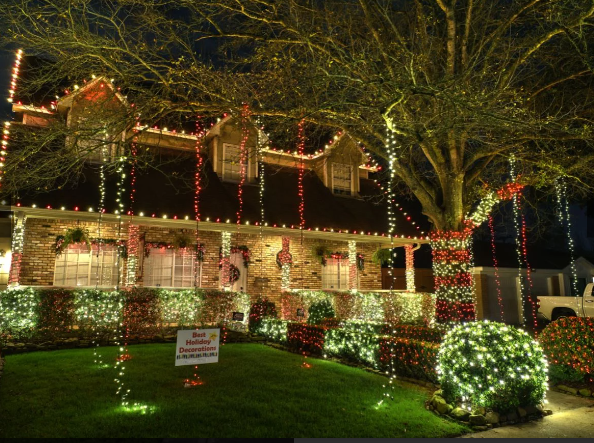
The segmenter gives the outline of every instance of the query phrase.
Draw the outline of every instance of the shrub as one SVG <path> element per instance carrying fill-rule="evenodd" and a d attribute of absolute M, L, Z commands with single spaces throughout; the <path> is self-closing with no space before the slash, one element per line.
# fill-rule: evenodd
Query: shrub
<path fill-rule="evenodd" d="M 250 332 L 257 333 L 258 330 L 263 317 L 271 317 L 276 318 L 277 316 L 276 308 L 275 304 L 267 299 L 260 299 L 252 305 L 250 309 L 248 327 Z"/>
<path fill-rule="evenodd" d="M 303 319 L 297 316 L 297 310 L 302 309 L 305 314 L 306 309 L 304 301 L 300 294 L 295 292 L 283 292 L 281 295 L 281 315 L 284 320 L 293 321 L 299 321 Z"/>
<path fill-rule="evenodd" d="M 159 295 L 158 290 L 147 288 L 133 288 L 124 292 L 125 301 L 124 305 L 123 320 L 124 327 L 129 334 L 138 335 L 154 335 L 160 331 L 161 309 L 159 302 Z"/>
<path fill-rule="evenodd" d="M 440 346 L 439 344 L 399 337 L 386 337 L 381 339 L 379 349 L 379 358 L 382 369 L 389 371 L 393 370 L 396 374 L 413 378 L 429 381 L 435 383 L 437 379 L 436 364 L 437 366 L 437 357 Z"/>
<path fill-rule="evenodd" d="M 435 295 L 427 293 L 393 293 L 386 294 L 383 300 L 383 307 L 385 315 L 385 322 L 392 324 L 402 324 L 423 325 L 428 326 L 433 323 L 435 314 Z"/>
<path fill-rule="evenodd" d="M 162 323 L 169 324 L 175 323 L 180 327 L 197 325 L 203 303 L 203 291 L 190 289 L 188 290 L 175 291 L 167 290 L 158 290 L 158 295 L 161 307 L 162 317 Z"/>
<path fill-rule="evenodd" d="M 356 331 L 351 331 L 343 329 L 330 329 L 326 331 L 324 342 L 324 354 L 331 355 L 347 359 L 352 361 L 364 363 L 374 367 L 379 367 L 379 358 L 380 336 L 372 333 L 364 333 Z"/>
<path fill-rule="evenodd" d="M 72 290 L 61 289 L 43 289 L 38 291 L 39 298 L 38 311 L 39 315 L 37 328 L 44 337 L 53 338 L 71 331 L 72 326 L 75 322 L 74 307 L 74 295 Z"/>
<path fill-rule="evenodd" d="M 288 321 L 274 318 L 266 318 L 266 317 L 261 320 L 257 333 L 265 337 L 270 341 L 283 344 L 287 343 L 287 337 Z"/>
<path fill-rule="evenodd" d="M 547 388 L 547 363 L 546 358 L 539 344 L 532 339 L 525 331 L 500 323 L 485 321 L 456 325 L 444 338 L 438 356 L 438 373 L 445 400 L 469 402 L 474 406 L 489 407 L 501 412 L 505 412 L 519 406 L 535 406 L 543 401 Z"/>
<path fill-rule="evenodd" d="M 23 289 L 12 289 L 4 291 L 0 293 L 0 338 L 5 339 L 11 338 L 18 339 L 31 338 L 36 331 L 38 324 L 38 312 L 37 307 L 39 300 L 38 292 L 31 288 Z"/>
<path fill-rule="evenodd" d="M 122 319 L 123 300 L 122 293 L 118 291 L 109 292 L 91 289 L 83 289 L 74 292 L 75 320 L 80 329 L 83 333 L 87 332 L 104 333 L 115 329 L 119 329 L 119 325 Z"/>
<path fill-rule="evenodd" d="M 585 374 L 572 368 L 570 366 L 554 364 L 550 364 L 548 373 L 550 382 L 554 384 L 565 382 L 584 382 Z"/>
<path fill-rule="evenodd" d="M 331 303 L 329 300 L 320 300 L 310 306 L 309 310 L 309 314 L 307 322 L 311 325 L 320 325 L 324 319 L 329 319 L 335 317 L 335 313 Z"/>
<path fill-rule="evenodd" d="M 296 351 L 302 352 L 306 351 L 315 354 L 322 354 L 326 330 L 325 328 L 319 326 L 296 323 L 289 323 L 287 330 L 287 343 L 290 348 Z"/>
<path fill-rule="evenodd" d="M 562 318 L 550 323 L 542 332 L 539 338 L 539 341 L 551 365 L 560 366 L 566 366 L 583 374 L 587 374 L 594 375 L 594 319 L 588 318 L 569 317 L 567 318 Z M 561 370 L 556 370 L 558 375 Z M 566 374 L 571 373 L 566 370 Z"/>
<path fill-rule="evenodd" d="M 368 334 L 387 334 L 389 330 L 388 324 L 380 323 L 368 322 L 357 320 L 349 320 L 341 323 L 341 328 L 347 331 Z"/>
<path fill-rule="evenodd" d="M 387 325 L 386 330 L 388 334 L 397 337 L 408 338 L 416 340 L 438 343 L 442 341 L 445 334 L 445 331 L 439 329 L 426 327 L 427 326 L 405 325 Z"/>
<path fill-rule="evenodd" d="M 362 312 L 359 294 L 350 292 L 338 292 L 334 294 L 334 301 L 336 317 L 341 320 L 351 320 L 358 319 L 362 316 Z"/>
<path fill-rule="evenodd" d="M 234 298 L 236 294 L 234 292 L 215 290 L 206 290 L 204 293 L 204 299 L 199 320 L 201 323 L 213 325 L 219 324 L 232 319 L 232 312 L 234 304 Z"/>

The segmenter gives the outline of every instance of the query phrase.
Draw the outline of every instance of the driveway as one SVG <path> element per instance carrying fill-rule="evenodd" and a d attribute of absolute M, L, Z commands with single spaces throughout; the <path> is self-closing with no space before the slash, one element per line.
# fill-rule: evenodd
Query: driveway
<path fill-rule="evenodd" d="M 545 417 L 541 420 L 496 428 L 486 431 L 468 434 L 461 438 L 588 438 L 592 438 L 594 434 L 594 399 L 586 399 L 549 390 L 547 397 L 549 402 L 547 406 L 553 411 L 552 415 Z"/>

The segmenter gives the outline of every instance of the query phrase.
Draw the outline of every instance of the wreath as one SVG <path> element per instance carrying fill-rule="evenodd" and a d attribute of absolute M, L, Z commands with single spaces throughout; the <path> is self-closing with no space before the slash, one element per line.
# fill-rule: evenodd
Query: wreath
<path fill-rule="evenodd" d="M 235 265 L 231 264 L 229 264 L 229 282 L 232 284 L 239 280 L 240 276 L 240 271 Z"/>
<path fill-rule="evenodd" d="M 363 254 L 358 253 L 356 257 L 356 261 L 357 269 L 361 271 L 365 270 L 364 269 L 364 265 L 365 261 Z"/>

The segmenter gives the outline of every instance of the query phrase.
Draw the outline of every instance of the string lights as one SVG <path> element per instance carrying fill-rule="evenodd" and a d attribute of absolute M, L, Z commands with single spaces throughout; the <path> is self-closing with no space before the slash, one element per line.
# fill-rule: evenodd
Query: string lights
<path fill-rule="evenodd" d="M 250 111 L 247 103 L 243 105 L 241 114 L 242 134 L 240 145 L 240 180 L 238 184 L 238 209 L 236 213 L 237 217 L 237 227 L 238 233 L 241 223 L 241 219 L 243 207 L 243 188 L 246 179 L 247 149 L 246 145 L 249 137 L 250 128 L 249 125 Z"/>
<path fill-rule="evenodd" d="M 356 241 L 350 240 L 348 243 L 348 249 L 349 271 L 349 289 L 352 291 L 356 291 L 358 286 L 358 282 L 357 253 L 357 246 Z"/>
<path fill-rule="evenodd" d="M 561 178 L 555 181 L 555 185 L 557 204 L 557 209 L 558 219 L 562 227 L 565 227 L 568 243 L 568 247 L 570 255 L 571 287 L 573 297 L 574 296 L 580 296 L 577 284 L 578 279 L 576 266 L 575 263 L 575 248 L 573 238 L 571 232 L 571 227 L 569 207 L 569 203 L 567 197 L 567 188 L 565 180 Z"/>
<path fill-rule="evenodd" d="M 277 254 L 276 261 L 277 259 L 277 264 L 281 269 L 281 290 L 286 290 L 290 288 L 290 272 L 293 261 L 292 256 L 290 252 L 290 237 L 286 236 L 282 236 L 282 249 Z"/>
<path fill-rule="evenodd" d="M 300 161 L 299 164 L 298 189 L 299 203 L 300 230 L 304 231 L 303 230 L 305 226 L 304 209 L 304 190 L 303 186 L 304 172 L 304 155 L 305 139 L 304 128 L 305 120 L 301 119 L 298 125 L 298 153 Z"/>
<path fill-rule="evenodd" d="M 15 214 L 14 221 L 14 226 L 12 238 L 11 253 L 11 263 L 8 280 L 8 284 L 12 286 L 19 286 L 20 279 L 21 265 L 24 246 L 25 225 L 26 219 L 25 215 L 18 217 Z"/>
<path fill-rule="evenodd" d="M 404 245 L 405 253 L 405 268 L 406 284 L 406 288 L 408 292 L 416 292 L 415 281 L 414 256 L 414 252 L 413 245 Z"/>
<path fill-rule="evenodd" d="M 501 283 L 499 275 L 498 262 L 496 254 L 495 231 L 493 221 L 493 217 L 489 214 L 488 221 L 488 225 L 490 230 L 491 238 L 491 243 L 494 272 L 495 280 L 497 295 L 498 304 L 500 312 L 500 317 L 501 323 L 505 321 L 503 302 L 501 292 Z"/>
<path fill-rule="evenodd" d="M 200 239 L 199 232 L 199 225 L 201 216 L 200 211 L 200 196 L 202 188 L 201 179 L 203 168 L 203 159 L 202 154 L 205 131 L 201 123 L 200 116 L 198 116 L 196 120 L 196 124 L 195 128 L 197 136 L 195 146 L 196 163 L 195 180 L 194 205 L 194 216 L 196 223 L 195 235 L 196 249 L 196 256 L 194 270 L 194 285 L 197 289 L 199 285 L 199 259 L 198 261 Z"/>
<path fill-rule="evenodd" d="M 231 284 L 230 280 L 231 276 L 230 271 L 231 271 L 230 267 L 231 237 L 231 233 L 227 231 L 223 231 L 221 234 L 222 238 L 221 257 L 221 285 L 223 289 L 227 291 L 231 289 Z"/>
<path fill-rule="evenodd" d="M 16 59 L 14 65 L 12 69 L 11 79 L 9 93 L 8 102 L 11 103 L 14 101 L 15 93 L 16 95 L 18 77 L 19 77 L 20 66 L 23 53 L 22 49 L 18 49 L 16 53 Z"/>

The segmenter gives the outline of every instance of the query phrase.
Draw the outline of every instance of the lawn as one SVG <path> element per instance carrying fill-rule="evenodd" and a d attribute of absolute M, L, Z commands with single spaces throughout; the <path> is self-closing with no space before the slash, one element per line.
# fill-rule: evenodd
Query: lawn
<path fill-rule="evenodd" d="M 467 430 L 463 426 L 440 418 L 423 408 L 427 393 L 423 389 L 397 384 L 394 393 L 395 400 L 376 406 L 384 391 L 385 378 L 362 370 L 319 359 L 307 359 L 313 365 L 309 369 L 301 367 L 302 360 L 300 356 L 257 344 L 229 344 L 222 347 L 219 363 L 199 366 L 199 373 L 205 384 L 188 390 L 183 387 L 183 381 L 191 372 L 192 366 L 174 367 L 175 344 L 130 345 L 131 360 L 127 362 L 123 382 L 131 390 L 129 400 L 149 406 L 146 414 L 128 411 L 121 407 L 115 395 L 115 370 L 111 367 L 101 369 L 93 365 L 93 349 L 78 349 L 7 356 L 5 370 L 0 383 L 0 437 L 301 437 L 441 437 L 459 435 Z M 101 348 L 105 361 L 115 361 L 116 347 Z"/>

